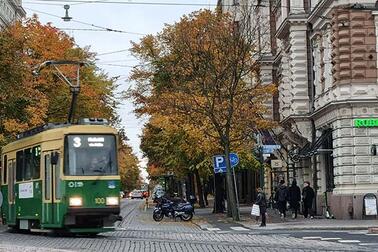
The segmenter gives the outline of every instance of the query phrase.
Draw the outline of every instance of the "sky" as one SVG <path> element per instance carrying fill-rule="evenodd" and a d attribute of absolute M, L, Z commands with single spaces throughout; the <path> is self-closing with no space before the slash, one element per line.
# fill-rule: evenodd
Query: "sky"
<path fill-rule="evenodd" d="M 130 47 L 130 41 L 138 41 L 145 34 L 155 34 L 163 29 L 164 24 L 172 24 L 178 21 L 182 15 L 191 13 L 202 8 L 209 8 L 213 9 L 218 0 L 103 0 L 99 3 L 95 0 L 91 0 L 91 3 L 84 3 L 80 0 L 77 2 L 69 2 L 74 0 L 58 0 L 54 1 L 38 0 L 23 0 L 23 6 L 29 17 L 36 13 L 42 23 L 52 23 L 54 26 L 62 29 L 75 39 L 76 44 L 81 47 L 90 46 L 92 52 L 98 53 L 96 64 L 107 73 L 111 77 L 119 76 L 118 84 L 120 84 L 119 92 L 127 89 L 134 84 L 127 81 L 131 66 L 138 64 L 135 58 L 132 57 L 128 51 Z M 137 119 L 133 113 L 133 104 L 127 100 L 122 100 L 118 112 L 122 120 L 122 126 L 125 128 L 129 143 L 133 149 L 134 154 L 138 156 L 141 168 L 146 166 L 147 160 L 143 159 L 142 154 L 139 147 L 141 131 L 145 120 L 141 119 Z M 60 17 L 65 16 L 64 4 L 69 4 L 70 6 L 68 13 L 72 20 L 68 22 L 64 22 Z M 94 26 L 106 27 L 110 29 L 123 31 L 122 33 L 118 32 L 112 32 L 98 31 L 99 28 Z M 191 4 L 199 4 L 202 6 L 180 5 L 166 5 L 166 3 Z M 147 175 L 145 170 L 141 169 L 144 179 Z M 86 29 L 95 29 L 90 31 Z"/>

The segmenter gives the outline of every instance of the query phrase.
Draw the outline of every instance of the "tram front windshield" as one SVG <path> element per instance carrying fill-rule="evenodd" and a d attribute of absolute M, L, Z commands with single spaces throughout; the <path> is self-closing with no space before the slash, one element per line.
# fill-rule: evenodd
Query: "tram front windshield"
<path fill-rule="evenodd" d="M 64 174 L 71 176 L 90 176 L 113 175 L 118 175 L 116 153 L 116 139 L 114 135 L 67 135 L 65 141 L 65 157 Z"/>

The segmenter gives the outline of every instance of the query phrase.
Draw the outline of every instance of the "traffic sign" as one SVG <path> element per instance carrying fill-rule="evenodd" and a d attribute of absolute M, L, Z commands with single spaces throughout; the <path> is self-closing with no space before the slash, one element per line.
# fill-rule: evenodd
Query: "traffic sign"
<path fill-rule="evenodd" d="M 225 173 L 226 171 L 226 163 L 225 156 L 223 155 L 217 155 L 213 157 L 214 173 Z M 231 167 L 235 167 L 239 162 L 239 159 L 236 153 L 230 153 L 229 156 Z"/>
<path fill-rule="evenodd" d="M 276 150 L 278 150 L 282 147 L 279 145 L 263 145 L 262 148 L 263 153 L 266 154 L 270 154 L 274 152 Z"/>

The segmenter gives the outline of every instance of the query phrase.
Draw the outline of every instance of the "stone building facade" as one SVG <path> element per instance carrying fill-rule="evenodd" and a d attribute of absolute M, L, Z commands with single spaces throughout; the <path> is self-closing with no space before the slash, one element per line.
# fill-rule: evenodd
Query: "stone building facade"
<path fill-rule="evenodd" d="M 378 183 L 378 168 L 375 156 L 371 154 L 372 146 L 377 143 L 377 128 L 368 126 L 356 127 L 356 120 L 378 117 L 377 82 L 377 26 L 375 10 L 376 1 L 361 1 L 356 5 L 350 1 L 337 0 L 299 1 L 271 1 L 271 9 L 276 21 L 275 37 L 277 41 L 277 50 L 275 67 L 279 69 L 280 113 L 280 122 L 283 128 L 279 138 L 287 150 L 286 157 L 293 164 L 289 169 L 289 178 L 296 177 L 300 184 L 307 180 L 311 182 L 317 193 L 316 207 L 319 214 L 323 214 L 328 206 L 335 218 L 364 218 L 363 197 L 369 193 L 377 195 Z"/>
<path fill-rule="evenodd" d="M 304 181 L 310 181 L 317 193 L 315 204 L 318 214 L 324 214 L 327 206 L 336 218 L 364 218 L 364 196 L 370 193 L 378 197 L 378 157 L 376 153 L 378 142 L 378 79 L 377 71 L 378 63 L 378 3 L 374 0 L 359 0 L 357 5 L 354 1 L 345 0 L 259 0 L 255 7 L 269 9 L 271 59 L 267 65 L 271 64 L 267 73 L 271 73 L 271 80 L 277 84 L 279 92 L 278 101 L 280 106 L 275 106 L 277 118 L 281 127 L 274 132 L 274 137 L 282 147 L 279 153 L 275 153 L 276 158 L 284 160 L 281 167 L 275 169 L 283 173 L 289 182 L 295 177 L 301 186 Z M 266 174 L 266 182 L 272 184 L 272 174 Z"/>
<path fill-rule="evenodd" d="M 0 0 L 0 28 L 3 28 L 7 25 L 15 21 L 20 19 L 26 15 L 25 11 L 22 7 L 22 0 Z"/>

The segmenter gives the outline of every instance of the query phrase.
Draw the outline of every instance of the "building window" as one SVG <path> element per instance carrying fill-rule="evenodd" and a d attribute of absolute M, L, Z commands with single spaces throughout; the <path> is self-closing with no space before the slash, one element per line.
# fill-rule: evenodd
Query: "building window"
<path fill-rule="evenodd" d="M 325 149 L 324 152 L 325 173 L 326 185 L 326 189 L 327 191 L 331 191 L 335 188 L 334 177 L 334 168 L 332 152 L 329 150 L 333 150 L 333 144 L 332 129 L 329 129 L 325 131 L 324 130 L 323 135 L 327 135 L 326 136 L 323 143 L 322 148 Z"/>
<path fill-rule="evenodd" d="M 8 164 L 7 155 L 4 155 L 3 166 L 3 184 L 6 184 L 7 182 L 7 178 Z"/>

